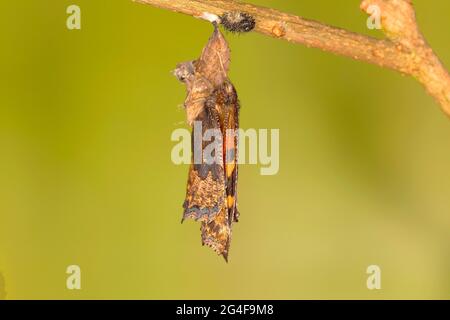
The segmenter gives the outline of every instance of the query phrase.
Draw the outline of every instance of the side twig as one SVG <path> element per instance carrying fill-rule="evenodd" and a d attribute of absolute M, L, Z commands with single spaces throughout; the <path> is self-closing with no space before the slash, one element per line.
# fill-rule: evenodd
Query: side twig
<path fill-rule="evenodd" d="M 256 21 L 255 31 L 273 37 L 319 49 L 394 70 L 414 77 L 423 85 L 430 95 L 434 97 L 446 114 L 450 117 L 450 77 L 448 72 L 425 40 L 418 27 L 413 6 L 411 0 L 362 0 L 361 9 L 368 13 L 370 7 L 375 5 L 380 9 L 382 27 L 387 37 L 381 40 L 356 33 L 268 8 L 253 5 L 234 0 L 133 0 L 138 2 L 200 18 L 206 13 L 214 14 L 220 16 L 226 12 L 235 11 L 246 12 L 252 15 Z"/>

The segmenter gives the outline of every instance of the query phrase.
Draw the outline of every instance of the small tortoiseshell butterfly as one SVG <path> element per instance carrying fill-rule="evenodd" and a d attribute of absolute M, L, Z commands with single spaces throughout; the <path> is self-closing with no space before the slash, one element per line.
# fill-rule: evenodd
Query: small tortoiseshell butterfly
<path fill-rule="evenodd" d="M 220 161 L 211 162 L 201 157 L 200 162 L 192 161 L 189 171 L 183 219 L 189 218 L 201 222 L 201 228 L 202 244 L 212 248 L 218 254 L 223 256 L 227 262 L 232 233 L 232 223 L 238 221 L 237 200 L 236 196 L 238 175 L 237 154 L 239 118 L 239 104 L 236 90 L 227 75 L 230 61 L 230 49 L 227 42 L 214 22 L 214 32 L 204 49 L 199 59 L 178 64 L 174 73 L 177 78 L 187 86 L 187 96 L 184 103 L 186 111 L 188 124 L 194 128 L 194 123 L 201 123 L 202 137 L 206 130 L 219 130 L 222 138 L 214 142 L 219 144 L 217 155 Z M 196 152 L 195 147 L 194 134 L 192 134 L 192 159 Z M 210 142 L 201 141 L 200 146 L 200 152 L 204 150 Z"/>

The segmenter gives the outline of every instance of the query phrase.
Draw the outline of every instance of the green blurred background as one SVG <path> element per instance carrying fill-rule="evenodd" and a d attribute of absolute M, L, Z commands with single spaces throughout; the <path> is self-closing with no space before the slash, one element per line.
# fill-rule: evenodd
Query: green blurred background
<path fill-rule="evenodd" d="M 180 226 L 188 167 L 171 163 L 172 130 L 186 126 L 182 107 L 186 91 L 170 73 L 178 62 L 198 57 L 213 28 L 206 22 L 125 0 L 25 0 L 1 2 L 0 102 L 0 286 L 4 286 L 7 299 L 84 299 L 180 299 L 421 298 L 450 299 L 450 121 L 415 80 L 381 68 L 255 34 L 227 36 L 233 51 L 231 76 L 241 98 L 241 128 L 280 128 L 280 172 L 274 176 L 261 176 L 257 165 L 242 165 L 240 170 L 239 197 L 241 221 L 235 225 L 229 264 L 200 244 L 199 224 L 190 221 Z M 359 10 L 359 0 L 337 1 L 322 0 L 290 1 L 253 0 L 252 3 L 268 6 L 378 37 L 382 33 L 366 29 L 366 15 Z M 415 0 L 420 28 L 445 64 L 450 67 L 449 17 L 450 1 Z M 66 27 L 66 7 L 72 3 L 81 6 L 82 30 L 69 31 Z M 66 290 L 66 266 L 78 264 L 82 271 L 82 290 Z M 382 289 L 371 291 L 366 288 L 366 268 L 373 263 L 382 268 Z"/>

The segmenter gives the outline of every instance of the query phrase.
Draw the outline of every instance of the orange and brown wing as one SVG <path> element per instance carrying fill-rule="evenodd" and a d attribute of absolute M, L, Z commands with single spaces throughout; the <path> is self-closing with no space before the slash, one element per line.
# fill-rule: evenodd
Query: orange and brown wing
<path fill-rule="evenodd" d="M 236 198 L 237 176 L 237 145 L 238 139 L 237 135 L 239 106 L 236 92 L 232 84 L 228 80 L 212 94 L 215 107 L 219 115 L 219 119 L 221 131 L 224 138 L 223 145 L 223 160 L 225 195 L 225 200 L 222 208 L 217 216 L 211 222 L 203 222 L 201 227 L 203 244 L 207 245 L 227 260 L 232 233 L 232 222 L 237 220 Z"/>
<path fill-rule="evenodd" d="M 192 134 L 192 155 L 193 163 L 190 167 L 185 201 L 183 206 L 184 210 L 183 219 L 193 219 L 199 221 L 211 221 L 220 213 L 225 202 L 225 183 L 223 162 L 217 161 L 212 163 L 203 157 L 203 152 L 206 147 L 213 142 L 217 143 L 219 147 L 218 149 L 222 151 L 222 139 L 215 141 L 204 141 L 203 137 L 207 129 L 215 129 L 220 130 L 220 126 L 219 115 L 214 107 L 207 107 L 211 103 L 206 102 L 205 106 L 195 120 L 194 126 L 201 125 L 200 135 L 194 130 Z M 222 159 L 223 155 L 218 153 L 217 158 Z M 196 154 L 201 157 L 195 157 Z"/>
<path fill-rule="evenodd" d="M 239 103 L 236 92 L 232 84 L 228 82 L 225 84 L 223 89 L 226 97 L 225 102 L 225 108 L 224 127 L 226 132 L 224 146 L 224 157 L 225 161 L 224 165 L 225 169 L 226 193 L 227 199 L 227 206 L 230 219 L 230 222 L 237 222 L 238 220 L 239 214 L 237 210 L 237 191 L 238 169 L 238 143 L 239 135 L 238 137 L 239 121 Z"/>

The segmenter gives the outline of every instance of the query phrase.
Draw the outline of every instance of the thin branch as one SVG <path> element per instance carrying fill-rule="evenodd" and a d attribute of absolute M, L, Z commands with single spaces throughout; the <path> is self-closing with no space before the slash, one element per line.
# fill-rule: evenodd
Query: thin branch
<path fill-rule="evenodd" d="M 438 102 L 446 114 L 450 117 L 450 77 L 448 72 L 426 42 L 418 28 L 414 11 L 411 0 L 364 0 L 360 8 L 368 13 L 370 7 L 374 5 L 380 7 L 382 27 L 388 38 L 380 40 L 356 33 L 272 9 L 249 4 L 234 0 L 133 0 L 138 2 L 200 18 L 206 13 L 214 14 L 220 16 L 226 12 L 235 11 L 246 12 L 252 15 L 256 21 L 255 31 L 273 37 L 319 49 L 394 70 L 415 77 Z"/>

